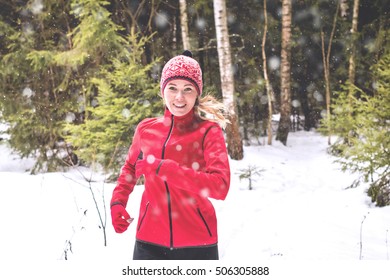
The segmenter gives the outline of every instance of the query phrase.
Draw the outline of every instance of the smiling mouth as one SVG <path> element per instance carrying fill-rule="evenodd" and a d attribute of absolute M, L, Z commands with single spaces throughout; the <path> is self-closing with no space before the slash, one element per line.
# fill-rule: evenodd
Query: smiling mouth
<path fill-rule="evenodd" d="M 181 105 L 173 104 L 175 107 L 181 109 L 185 107 L 187 105 L 185 104 Z"/>

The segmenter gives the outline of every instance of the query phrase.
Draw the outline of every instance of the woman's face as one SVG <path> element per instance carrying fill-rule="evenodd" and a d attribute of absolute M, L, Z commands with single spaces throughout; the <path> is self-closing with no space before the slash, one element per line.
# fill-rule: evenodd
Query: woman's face
<path fill-rule="evenodd" d="M 164 100 L 167 107 L 171 113 L 175 116 L 183 116 L 190 112 L 194 106 L 198 96 L 195 86 L 190 82 L 186 80 L 178 79 L 174 79 L 176 80 L 169 81 L 165 88 L 163 93 L 164 95 Z"/>

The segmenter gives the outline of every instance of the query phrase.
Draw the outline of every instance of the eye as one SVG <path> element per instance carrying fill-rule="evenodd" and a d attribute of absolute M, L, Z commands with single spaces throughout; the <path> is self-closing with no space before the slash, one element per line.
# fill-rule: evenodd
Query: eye
<path fill-rule="evenodd" d="M 171 91 L 175 91 L 178 89 L 174 86 L 168 86 L 168 89 Z"/>
<path fill-rule="evenodd" d="M 193 88 L 192 87 L 188 87 L 183 90 L 186 92 L 192 92 L 193 90 Z"/>

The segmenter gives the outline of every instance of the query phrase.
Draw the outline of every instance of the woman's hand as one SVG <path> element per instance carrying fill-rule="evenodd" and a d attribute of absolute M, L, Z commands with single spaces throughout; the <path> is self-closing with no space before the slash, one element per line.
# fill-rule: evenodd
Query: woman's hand
<path fill-rule="evenodd" d="M 111 211 L 112 223 L 114 228 L 117 233 L 122 233 L 127 230 L 128 227 L 134 219 L 130 217 L 130 216 L 123 205 L 119 204 L 116 204 L 111 206 Z"/>

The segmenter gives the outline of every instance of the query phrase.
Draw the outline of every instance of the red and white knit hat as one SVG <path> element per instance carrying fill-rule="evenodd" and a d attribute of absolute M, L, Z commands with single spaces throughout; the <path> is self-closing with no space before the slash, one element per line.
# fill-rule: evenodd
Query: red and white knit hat
<path fill-rule="evenodd" d="M 203 82 L 202 79 L 202 71 L 199 64 L 196 60 L 192 58 L 192 53 L 186 49 L 183 54 L 172 58 L 166 63 L 162 71 L 161 79 L 160 84 L 162 97 L 165 88 L 168 82 L 175 79 L 182 79 L 187 80 L 194 84 L 199 95 L 203 94 L 202 93 Z"/>

